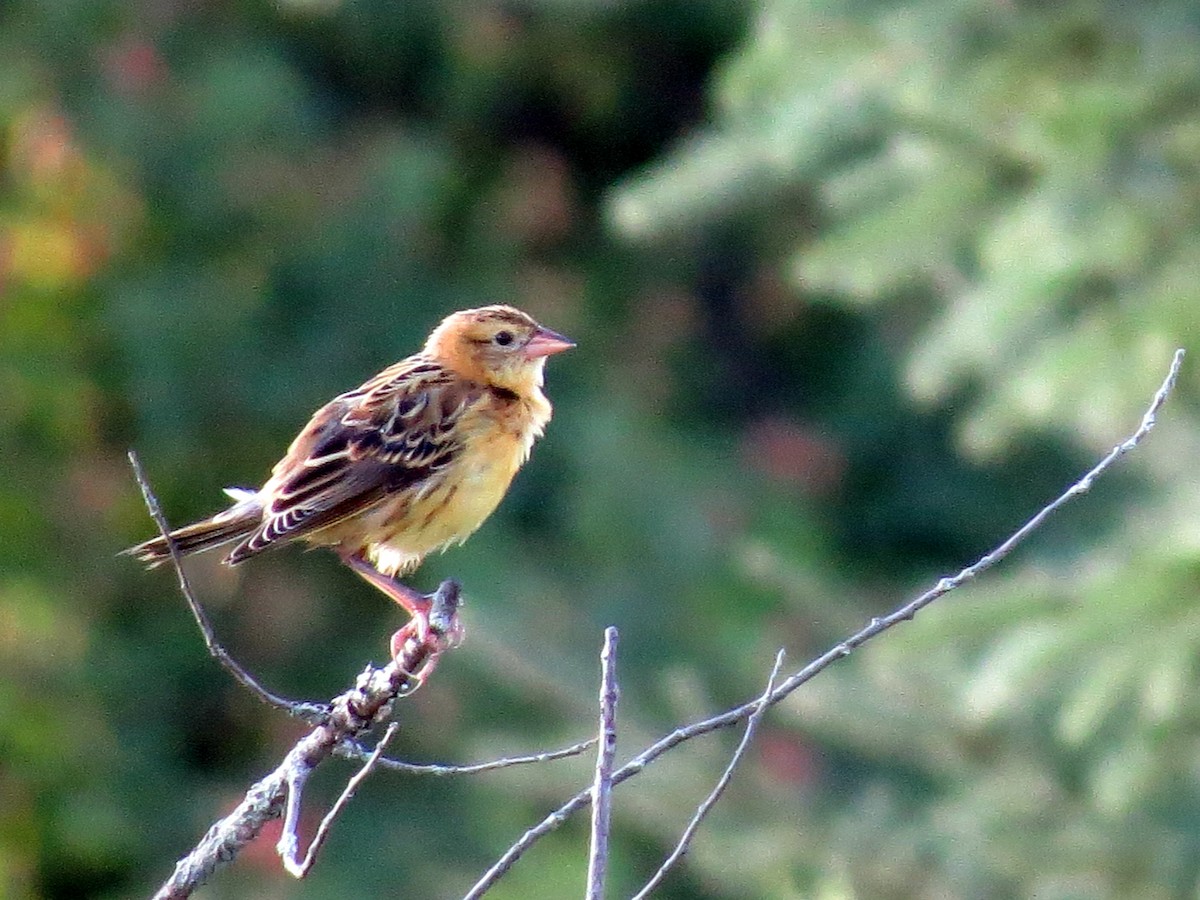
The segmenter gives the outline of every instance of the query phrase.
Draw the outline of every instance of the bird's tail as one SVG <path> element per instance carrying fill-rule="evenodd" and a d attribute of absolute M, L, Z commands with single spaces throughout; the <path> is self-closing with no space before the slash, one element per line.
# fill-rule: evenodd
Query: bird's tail
<path fill-rule="evenodd" d="M 224 492 L 235 501 L 231 507 L 207 519 L 171 531 L 171 538 L 180 553 L 184 555 L 200 552 L 248 535 L 261 526 L 263 507 L 257 492 L 239 488 L 228 488 Z M 131 555 L 150 569 L 170 559 L 171 555 L 167 540 L 160 535 L 123 551 L 123 555 Z"/>

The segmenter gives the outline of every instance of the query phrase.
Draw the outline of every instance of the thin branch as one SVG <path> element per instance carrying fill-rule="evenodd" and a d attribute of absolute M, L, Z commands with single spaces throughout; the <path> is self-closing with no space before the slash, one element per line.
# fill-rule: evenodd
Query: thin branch
<path fill-rule="evenodd" d="M 516 766 L 540 763 L 578 756 L 595 746 L 599 740 L 595 737 L 558 750 L 520 756 L 506 757 L 482 763 L 458 765 L 434 764 L 414 764 L 384 756 L 379 759 L 377 767 L 416 775 L 447 776 L 483 773 Z M 370 758 L 372 751 L 356 743 L 346 743 L 334 751 L 340 756 L 364 761 Z"/>
<path fill-rule="evenodd" d="M 809 663 L 772 690 L 766 705 L 774 705 L 835 662 L 848 656 L 857 648 L 900 622 L 910 620 L 921 610 L 945 594 L 971 580 L 1005 558 L 1055 511 L 1088 491 L 1094 482 L 1122 457 L 1136 448 L 1155 426 L 1157 417 L 1175 385 L 1185 354 L 1181 348 L 1175 354 L 1167 375 L 1152 400 L 1139 426 L 1131 436 L 1116 446 L 1094 467 L 993 550 L 954 576 L 940 579 L 933 588 L 886 616 L 872 619 L 866 626 Z M 580 792 L 523 834 L 481 877 L 463 899 L 470 900 L 480 897 L 542 837 L 558 828 L 574 813 L 588 805 L 592 794 L 589 789 Z M 761 697 L 714 717 L 675 730 L 665 736 L 615 772 L 612 781 L 614 786 L 637 774 L 652 762 L 682 742 L 742 721 L 760 707 Z"/>
<path fill-rule="evenodd" d="M 196 599 L 182 565 L 182 556 L 156 496 L 135 451 L 130 450 L 127 455 L 148 510 L 167 546 L 181 592 L 203 636 L 207 650 L 235 679 L 266 704 L 282 709 L 294 716 L 311 723 L 319 722 L 329 711 L 317 704 L 294 701 L 279 696 L 262 687 L 256 679 L 236 662 L 217 640 L 213 626 L 205 611 Z"/>
<path fill-rule="evenodd" d="M 378 763 L 385 748 L 399 728 L 398 722 L 392 722 L 364 765 L 349 781 L 336 802 L 322 820 L 303 860 L 299 862 L 296 857 L 299 840 L 297 828 L 298 824 L 298 813 L 294 820 L 290 814 L 298 792 L 292 788 L 287 804 L 289 816 L 285 816 L 285 829 L 277 845 L 277 849 L 288 872 L 297 878 L 305 877 L 315 861 L 316 856 L 323 845 L 334 821 Z M 294 806 L 299 807 L 298 801 Z"/>
<path fill-rule="evenodd" d="M 213 825 L 193 850 L 177 864 L 174 871 L 155 896 L 155 900 L 175 900 L 191 896 L 194 890 L 221 868 L 233 861 L 244 846 L 257 837 L 265 823 L 287 813 L 293 823 L 299 820 L 300 794 L 309 774 L 347 740 L 356 740 L 390 715 L 393 701 L 414 691 L 421 683 L 409 673 L 423 671 L 451 646 L 458 631 L 455 620 L 460 588 L 454 581 L 444 581 L 433 596 L 427 637 L 423 642 L 412 634 L 393 661 L 383 668 L 368 667 L 359 676 L 354 687 L 333 700 L 323 721 L 297 742 L 277 768 L 251 787 L 237 809 Z"/>
<path fill-rule="evenodd" d="M 683 832 L 675 847 L 642 889 L 631 900 L 645 900 L 662 882 L 668 873 L 686 853 L 699 826 L 723 794 L 731 780 L 735 769 L 739 764 L 757 731 L 764 714 L 770 705 L 770 700 L 778 674 L 784 660 L 785 650 L 779 649 L 763 693 L 755 703 L 755 709 L 748 719 L 743 735 L 728 764 L 712 791 L 699 806 Z"/>
<path fill-rule="evenodd" d="M 619 693 L 616 676 L 616 658 L 619 636 L 617 628 L 610 626 L 604 631 L 604 642 L 601 654 L 601 667 L 599 742 L 592 795 L 592 821 L 586 896 L 587 900 L 602 900 L 607 870 L 611 813 L 612 772 L 616 746 L 616 712 Z"/>

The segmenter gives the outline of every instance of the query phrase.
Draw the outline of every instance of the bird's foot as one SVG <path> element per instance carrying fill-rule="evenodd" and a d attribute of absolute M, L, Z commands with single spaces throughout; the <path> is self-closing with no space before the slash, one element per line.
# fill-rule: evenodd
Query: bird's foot
<path fill-rule="evenodd" d="M 439 619 L 437 627 L 431 625 L 430 614 L 436 607 L 444 587 L 432 595 L 419 595 L 422 601 L 412 612 L 412 619 L 392 635 L 390 647 L 393 660 L 420 686 L 432 672 L 443 650 L 458 646 L 465 636 L 465 630 L 457 614 L 456 608 L 451 611 L 448 623 Z M 413 671 L 407 671 L 405 657 L 414 651 L 422 652 L 424 661 Z M 454 585 L 454 604 L 457 605 L 457 585 Z"/>
<path fill-rule="evenodd" d="M 413 671 L 407 668 L 408 664 L 405 658 L 411 655 L 410 644 L 415 643 L 416 648 L 424 648 L 428 646 L 430 636 L 427 617 L 415 617 L 392 635 L 390 643 L 391 656 L 396 665 L 415 683 L 414 689 L 422 685 L 435 668 L 440 652 L 434 647 L 423 653 L 423 662 Z"/>
<path fill-rule="evenodd" d="M 456 582 L 446 581 L 432 595 L 423 594 L 382 572 L 360 555 L 345 553 L 341 556 L 345 563 L 367 581 L 391 598 L 411 615 L 411 620 L 391 637 L 390 647 L 393 660 L 419 684 L 431 673 L 438 657 L 443 650 L 461 643 L 464 631 L 457 615 L 459 588 Z M 402 659 L 415 657 L 422 660 L 411 673 Z"/>

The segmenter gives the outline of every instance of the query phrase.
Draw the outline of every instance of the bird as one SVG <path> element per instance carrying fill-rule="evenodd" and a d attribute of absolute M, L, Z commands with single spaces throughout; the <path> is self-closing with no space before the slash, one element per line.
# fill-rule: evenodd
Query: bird
<path fill-rule="evenodd" d="M 236 542 L 223 561 L 232 567 L 268 550 L 297 541 L 332 549 L 347 566 L 408 611 L 411 620 L 392 637 L 391 650 L 395 659 L 410 636 L 426 640 L 431 599 L 401 582 L 431 553 L 464 542 L 495 510 L 550 420 L 553 409 L 542 388 L 547 358 L 577 345 L 511 305 L 492 305 L 455 312 L 442 319 L 418 352 L 386 368 L 356 388 L 333 398 L 313 414 L 259 489 L 225 488 L 232 505 L 208 518 L 170 531 L 170 543 L 162 534 L 123 551 L 151 568 L 172 559 L 171 545 L 184 556 Z"/>

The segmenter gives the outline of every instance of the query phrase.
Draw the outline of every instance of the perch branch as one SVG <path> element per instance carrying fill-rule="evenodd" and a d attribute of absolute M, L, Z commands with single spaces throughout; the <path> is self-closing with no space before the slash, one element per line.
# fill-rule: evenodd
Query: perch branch
<path fill-rule="evenodd" d="M 409 673 L 418 672 L 447 648 L 457 630 L 455 619 L 459 598 L 459 585 L 449 580 L 442 583 L 432 598 L 428 634 L 424 642 L 411 635 L 395 659 L 383 668 L 368 667 L 358 678 L 355 687 L 332 700 L 324 720 L 296 743 L 276 769 L 251 787 L 236 809 L 213 826 L 190 853 L 178 862 L 172 875 L 157 892 L 154 900 L 174 900 L 187 897 L 216 871 L 231 862 L 245 845 L 255 838 L 267 822 L 283 815 L 286 809 L 293 820 L 299 817 L 300 793 L 309 774 L 344 742 L 356 740 L 389 715 L 393 701 L 414 691 L 420 682 Z M 284 846 L 280 852 L 291 850 L 294 859 L 295 848 Z M 370 769 L 359 772 L 360 780 Z"/>
<path fill-rule="evenodd" d="M 600 712 L 597 759 L 592 794 L 592 821 L 586 895 L 587 900 L 602 900 L 607 869 L 611 812 L 612 774 L 616 745 L 616 711 L 618 700 L 618 689 L 616 675 L 616 658 L 619 636 L 617 629 L 611 626 L 605 629 L 601 661 Z"/>
<path fill-rule="evenodd" d="M 994 549 L 952 577 L 943 577 L 929 590 L 885 616 L 874 618 L 864 627 L 787 678 L 770 692 L 765 705 L 775 705 L 825 669 L 880 634 L 903 621 L 911 620 L 918 612 L 950 591 L 973 579 L 1005 558 L 1052 514 L 1068 502 L 1086 493 L 1097 479 L 1122 457 L 1136 448 L 1155 426 L 1157 416 L 1174 388 L 1185 354 L 1181 348 L 1175 353 L 1167 375 L 1155 394 L 1137 429 L 1125 440 L 1116 446 L 1089 471 Z M 741 721 L 762 707 L 762 699 L 758 698 L 717 716 L 677 729 L 659 740 L 615 772 L 611 781 L 614 787 L 637 773 L 680 743 Z M 591 798 L 591 789 L 577 794 L 522 835 L 481 877 L 463 899 L 479 898 L 542 837 L 558 828 L 577 811 L 587 806 Z"/>

